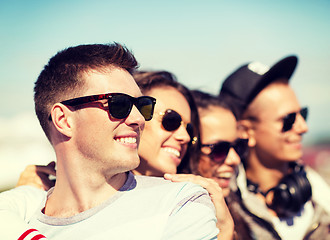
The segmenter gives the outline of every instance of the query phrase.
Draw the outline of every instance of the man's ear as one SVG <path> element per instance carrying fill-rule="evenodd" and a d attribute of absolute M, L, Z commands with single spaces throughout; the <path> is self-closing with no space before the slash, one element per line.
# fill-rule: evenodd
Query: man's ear
<path fill-rule="evenodd" d="M 54 104 L 51 110 L 51 115 L 52 121 L 57 131 L 68 137 L 72 137 L 72 119 L 71 114 L 72 116 L 72 111 L 66 106 L 60 103 L 55 103 L 57 104 Z"/>
<path fill-rule="evenodd" d="M 242 120 L 238 121 L 238 125 L 237 130 L 238 128 L 238 134 L 239 138 L 249 139 L 248 144 L 249 147 L 254 147 L 256 143 L 255 136 L 255 130 L 254 130 L 252 121 L 245 119 L 247 120 Z"/>

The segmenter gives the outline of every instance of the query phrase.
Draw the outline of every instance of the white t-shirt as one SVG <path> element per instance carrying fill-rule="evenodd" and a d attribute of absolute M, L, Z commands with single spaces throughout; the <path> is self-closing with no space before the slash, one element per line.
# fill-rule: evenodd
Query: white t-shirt
<path fill-rule="evenodd" d="M 299 213 L 293 217 L 288 218 L 284 218 L 272 217 L 272 222 L 274 226 L 274 227 L 283 240 L 289 240 L 293 239 L 298 240 L 302 240 L 304 237 L 312 222 L 314 214 L 314 209 L 311 201 L 307 201 L 309 202 L 306 202 L 300 213 Z"/>
<path fill-rule="evenodd" d="M 0 194 L 0 240 L 14 240 L 18 239 L 23 240 L 30 240 L 34 237 L 41 234 L 37 230 L 33 229 L 27 223 L 35 213 L 38 208 L 39 208 L 40 204 L 46 200 L 46 192 L 31 186 L 22 186 Z M 46 239 L 44 238 L 37 238 L 40 239 Z"/>
<path fill-rule="evenodd" d="M 20 208 L 20 216 L 26 215 L 25 220 L 28 223 L 29 229 L 36 229 L 49 239 L 143 239 L 216 239 L 218 232 L 216 225 L 216 220 L 214 207 L 206 190 L 199 186 L 191 183 L 173 183 L 160 178 L 140 176 L 135 176 L 129 172 L 127 181 L 124 185 L 116 194 L 100 205 L 69 218 L 57 218 L 44 215 L 41 211 L 45 204 L 46 200 L 45 194 L 40 194 L 36 197 L 31 197 L 31 206 L 27 200 L 15 199 L 15 205 L 23 204 L 24 206 Z M 19 191 L 22 193 L 27 192 L 31 192 L 31 187 L 19 187 L 21 188 L 10 190 L 14 192 L 9 197 Z M 29 209 L 33 208 L 36 210 L 33 214 L 24 212 L 24 208 Z M 4 199 L 0 193 L 0 204 L 8 198 L 8 194 Z M 34 205 L 39 204 L 37 208 Z M 51 189 L 48 194 L 52 193 Z"/>

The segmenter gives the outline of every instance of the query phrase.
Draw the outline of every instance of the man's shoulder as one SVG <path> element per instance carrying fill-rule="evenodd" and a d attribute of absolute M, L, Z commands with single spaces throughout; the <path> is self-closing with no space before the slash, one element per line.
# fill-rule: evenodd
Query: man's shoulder
<path fill-rule="evenodd" d="M 0 211 L 7 211 L 17 215 L 26 220 L 31 218 L 35 211 L 41 207 L 47 196 L 47 192 L 32 186 L 19 186 L 21 187 L 14 188 L 10 190 L 0 193 Z"/>
<path fill-rule="evenodd" d="M 135 191 L 145 196 L 153 196 L 154 199 L 161 199 L 174 200 L 175 202 L 188 201 L 199 202 L 201 201 L 206 204 L 211 203 L 210 197 L 207 191 L 202 187 L 200 185 L 189 182 L 172 182 L 161 177 L 138 176 L 134 176 L 136 183 Z"/>
<path fill-rule="evenodd" d="M 1 193 L 0 196 L 1 197 L 10 197 L 19 198 L 17 197 L 26 198 L 32 198 L 39 199 L 45 197 L 47 194 L 47 192 L 45 191 L 32 186 L 28 186 L 27 185 L 23 186 L 20 186 L 6 191 Z"/>
<path fill-rule="evenodd" d="M 197 236 L 207 236 L 204 234 L 209 234 L 210 238 L 208 239 L 213 239 L 217 235 L 218 231 L 215 225 L 216 219 L 214 206 L 208 193 L 204 188 L 199 185 L 189 182 L 172 182 L 161 177 L 157 177 L 135 176 L 136 182 L 136 190 L 135 201 L 143 209 L 148 209 L 148 212 L 160 212 L 165 214 L 166 224 L 166 239 L 175 236 L 175 240 L 183 236 L 196 236 L 196 239 L 201 239 Z"/>
<path fill-rule="evenodd" d="M 330 200 L 330 187 L 326 181 L 322 178 L 320 174 L 318 174 L 315 170 L 310 167 L 306 166 L 305 169 L 307 177 L 311 185 L 312 189 L 312 199 L 314 203 L 319 205 L 326 211 L 329 216 L 330 214 L 330 208 L 329 204 Z"/>

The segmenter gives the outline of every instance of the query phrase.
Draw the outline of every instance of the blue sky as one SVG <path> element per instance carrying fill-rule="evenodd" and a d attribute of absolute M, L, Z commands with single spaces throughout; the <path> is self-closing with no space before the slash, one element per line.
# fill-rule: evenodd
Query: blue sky
<path fill-rule="evenodd" d="M 135 53 L 142 69 L 167 70 L 173 72 L 181 82 L 191 88 L 197 88 L 217 94 L 224 78 L 240 65 L 255 60 L 271 65 L 287 55 L 296 54 L 299 58 L 299 65 L 291 81 L 301 103 L 310 107 L 309 127 L 310 131 L 305 138 L 306 144 L 330 135 L 330 0 L 272 1 L 241 0 L 233 1 L 212 0 L 154 1 L 62 1 L 39 1 L 7 0 L 0 2 L 0 69 L 1 73 L 0 84 L 0 149 L 8 152 L 7 158 L 18 157 L 7 149 L 16 149 L 15 140 L 30 143 L 34 136 L 36 142 L 45 140 L 33 116 L 33 84 L 42 68 L 56 52 L 70 46 L 88 43 L 103 43 L 116 41 L 124 44 Z M 9 144 L 7 139 L 12 139 L 13 144 Z M 31 126 L 35 126 L 35 131 L 31 131 Z M 0 155 L 0 161 L 5 157 Z"/>

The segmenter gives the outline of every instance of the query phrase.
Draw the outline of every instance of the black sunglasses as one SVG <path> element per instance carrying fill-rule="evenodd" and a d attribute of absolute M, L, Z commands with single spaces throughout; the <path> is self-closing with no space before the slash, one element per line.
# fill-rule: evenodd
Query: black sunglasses
<path fill-rule="evenodd" d="M 246 151 L 248 147 L 248 139 L 241 139 L 239 138 L 233 142 L 221 141 L 214 144 L 202 144 L 201 147 L 209 147 L 212 151 L 208 154 L 203 154 L 210 157 L 212 161 L 213 161 L 219 164 L 222 164 L 226 158 L 229 152 L 230 148 L 234 148 L 234 149 L 241 158 Z"/>
<path fill-rule="evenodd" d="M 118 119 L 122 119 L 127 118 L 130 113 L 132 109 L 133 105 L 135 105 L 139 111 L 147 121 L 151 120 L 153 116 L 154 108 L 156 102 L 155 98 L 148 96 L 142 96 L 136 98 L 123 93 L 106 93 L 108 94 L 103 94 L 88 96 L 80 97 L 68 100 L 62 101 L 61 103 L 68 106 L 75 106 L 83 104 L 100 100 L 107 99 L 108 101 L 108 110 L 110 115 L 114 118 Z"/>
<path fill-rule="evenodd" d="M 296 116 L 299 112 L 301 115 L 304 119 L 306 121 L 308 114 L 308 109 L 309 108 L 305 107 L 298 112 L 295 112 L 287 114 L 284 118 L 283 116 L 283 125 L 282 132 L 284 132 L 288 131 L 292 129 L 294 122 L 295 124 Z"/>
<path fill-rule="evenodd" d="M 161 113 L 159 114 L 163 116 L 162 119 L 162 125 L 166 131 L 174 131 L 178 129 L 183 123 L 181 115 L 175 111 L 170 109 L 168 109 L 163 113 Z M 193 134 L 193 128 L 191 124 L 189 123 L 187 124 L 186 125 L 186 129 L 188 133 L 192 140 Z"/>

